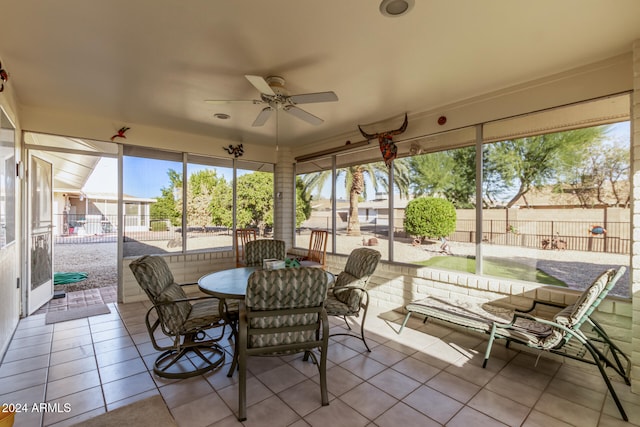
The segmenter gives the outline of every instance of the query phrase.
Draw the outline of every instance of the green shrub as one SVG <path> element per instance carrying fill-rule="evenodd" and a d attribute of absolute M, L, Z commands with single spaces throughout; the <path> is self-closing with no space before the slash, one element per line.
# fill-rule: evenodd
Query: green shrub
<path fill-rule="evenodd" d="M 422 197 L 409 202 L 405 210 L 404 228 L 407 233 L 422 238 L 428 237 L 433 238 L 439 238 L 448 236 L 455 230 L 456 224 L 456 213 L 454 205 L 445 199 L 430 197 Z"/>
<path fill-rule="evenodd" d="M 169 220 L 151 220 L 150 223 L 150 231 L 168 231 L 169 229 L 168 224 Z"/>

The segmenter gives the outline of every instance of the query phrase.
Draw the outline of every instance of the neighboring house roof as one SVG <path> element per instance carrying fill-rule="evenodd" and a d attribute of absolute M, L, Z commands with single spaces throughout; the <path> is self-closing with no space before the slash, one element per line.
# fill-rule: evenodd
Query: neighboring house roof
<path fill-rule="evenodd" d="M 117 195 L 112 193 L 84 192 L 78 191 L 80 190 L 70 189 L 56 188 L 53 192 L 77 196 L 83 196 L 90 200 L 100 200 L 117 201 L 118 199 Z M 128 202 L 151 203 L 155 203 L 157 200 L 154 198 L 145 198 L 139 197 L 123 194 L 123 201 Z"/>

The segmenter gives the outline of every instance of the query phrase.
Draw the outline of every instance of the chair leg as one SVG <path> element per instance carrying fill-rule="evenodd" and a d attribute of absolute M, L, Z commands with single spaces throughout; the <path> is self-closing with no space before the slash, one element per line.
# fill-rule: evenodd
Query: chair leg
<path fill-rule="evenodd" d="M 402 332 L 410 317 L 412 313 L 411 311 L 408 311 L 398 332 L 398 336 Z"/>
<path fill-rule="evenodd" d="M 238 356 L 238 352 L 239 350 L 238 345 L 238 341 L 237 336 L 234 343 L 234 354 L 233 356 L 231 365 L 227 374 L 227 377 L 232 377 L 234 372 L 238 367 L 239 369 Z"/>
<path fill-rule="evenodd" d="M 587 320 L 592 326 L 599 337 L 597 341 L 605 343 L 608 351 L 614 359 L 615 365 L 610 361 L 608 357 L 597 348 L 593 346 L 605 364 L 615 370 L 623 379 L 627 385 L 631 385 L 629 376 L 629 372 L 631 363 L 629 357 L 611 340 L 606 332 L 597 321 L 588 317 Z M 622 362 L 620 355 L 626 362 L 627 366 L 625 367 Z"/>
<path fill-rule="evenodd" d="M 154 363 L 154 373 L 164 378 L 177 379 L 187 378 L 203 374 L 216 368 L 222 364 L 225 360 L 224 351 L 216 345 L 210 346 L 191 347 L 183 348 L 177 351 L 173 349 L 165 351 L 159 355 Z M 192 351 L 206 363 L 203 367 L 194 369 L 172 371 L 169 369 L 182 359 L 186 359 L 186 354 Z M 208 356 L 203 353 L 205 351 L 212 354 Z"/>
<path fill-rule="evenodd" d="M 247 419 L 246 412 L 246 357 L 241 357 L 239 363 L 239 398 L 238 417 L 237 417 L 239 421 L 244 421 Z"/>
<path fill-rule="evenodd" d="M 495 340 L 495 336 L 497 327 L 495 323 L 492 326 L 492 327 L 489 339 L 485 353 L 485 356 L 482 367 L 486 368 L 487 363 L 490 356 L 491 351 L 493 342 Z"/>
<path fill-rule="evenodd" d="M 237 417 L 239 421 L 244 421 L 247 419 L 246 408 L 246 397 L 247 389 L 246 385 L 247 373 L 247 362 L 246 341 L 243 340 L 242 345 L 238 349 L 240 353 L 236 352 L 238 361 L 239 373 L 239 377 L 238 388 L 239 392 L 238 409 L 238 417 Z"/>
<path fill-rule="evenodd" d="M 364 332 L 364 328 L 367 312 L 367 306 L 365 306 L 365 307 L 361 323 L 360 332 L 361 338 L 368 352 L 372 352 L 368 345 L 366 341 Z"/>
<path fill-rule="evenodd" d="M 628 421 L 628 417 L 622 405 L 602 364 L 599 359 L 598 353 L 597 351 L 590 342 L 587 341 L 582 343 L 591 354 L 593 358 L 596 365 L 597 365 L 601 375 L 604 380 L 611 395 L 618 409 L 620 414 L 624 421 Z"/>
<path fill-rule="evenodd" d="M 321 350 L 321 356 L 319 366 L 320 376 L 321 398 L 322 406 L 326 406 L 329 405 L 328 393 L 327 389 L 326 368 L 327 354 L 326 349 Z"/>

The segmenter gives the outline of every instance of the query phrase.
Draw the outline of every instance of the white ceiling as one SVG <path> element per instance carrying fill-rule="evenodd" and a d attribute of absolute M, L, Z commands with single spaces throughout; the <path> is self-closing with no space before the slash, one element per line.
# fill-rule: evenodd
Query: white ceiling
<path fill-rule="evenodd" d="M 217 0 L 20 0 L 4 4 L 0 12 L 0 57 L 19 105 L 103 117 L 121 125 L 145 125 L 245 142 L 272 144 L 276 129 L 273 117 L 262 129 L 250 126 L 260 110 L 260 105 L 209 105 L 204 99 L 257 99 L 258 91 L 244 78 L 244 74 L 283 76 L 290 94 L 333 90 L 339 96 L 339 102 L 303 105 L 304 109 L 326 120 L 321 126 L 313 126 L 285 114 L 277 121 L 281 145 L 309 143 L 356 130 L 356 125 L 372 123 L 408 112 L 413 114 L 629 52 L 633 41 L 640 38 L 640 0 L 417 0 L 411 14 L 396 19 L 379 14 L 379 0 Z M 224 121 L 212 118 L 214 113 L 228 113 L 232 119 Z"/>

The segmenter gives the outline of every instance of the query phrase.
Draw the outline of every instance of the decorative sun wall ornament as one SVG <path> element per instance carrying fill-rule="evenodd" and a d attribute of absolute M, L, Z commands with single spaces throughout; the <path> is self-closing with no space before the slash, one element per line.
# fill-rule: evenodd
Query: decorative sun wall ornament
<path fill-rule="evenodd" d="M 0 62 L 0 91 L 1 93 L 4 89 L 4 82 L 8 81 L 8 73 L 4 68 L 3 70 L 2 65 Z"/>
<path fill-rule="evenodd" d="M 406 130 L 408 123 L 408 118 L 406 112 L 404 122 L 401 127 L 395 130 L 373 134 L 366 134 L 358 124 L 358 127 L 362 135 L 368 140 L 377 138 L 384 161 L 387 167 L 391 167 L 392 161 L 397 157 L 397 147 L 393 141 L 393 136 L 401 134 Z"/>
<path fill-rule="evenodd" d="M 236 146 L 230 145 L 227 147 L 223 147 L 223 149 L 227 151 L 229 154 L 233 154 L 235 158 L 241 157 L 244 153 L 243 144 L 240 144 Z"/>
<path fill-rule="evenodd" d="M 129 130 L 131 128 L 127 127 L 122 127 L 116 132 L 118 133 L 114 135 L 109 139 L 113 142 L 115 138 L 125 138 L 126 140 L 125 132 Z"/>

